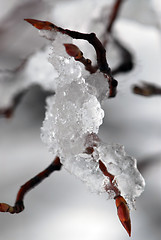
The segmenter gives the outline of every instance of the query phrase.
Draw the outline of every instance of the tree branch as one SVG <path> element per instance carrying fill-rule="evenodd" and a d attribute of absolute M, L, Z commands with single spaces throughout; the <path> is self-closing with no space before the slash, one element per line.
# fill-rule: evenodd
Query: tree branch
<path fill-rule="evenodd" d="M 110 89 L 109 93 L 109 97 L 114 97 L 116 94 L 117 81 L 113 78 L 110 67 L 109 66 L 106 59 L 106 51 L 99 39 L 97 38 L 95 33 L 92 33 L 88 34 L 70 30 L 68 29 L 64 29 L 55 25 L 54 24 L 47 21 L 43 21 L 31 19 L 25 19 L 25 20 L 40 30 L 47 30 L 51 31 L 53 30 L 60 33 L 65 34 L 69 36 L 74 39 L 80 39 L 88 41 L 94 48 L 96 52 L 97 60 L 98 67 L 101 72 L 104 73 L 104 74 L 108 81 L 109 85 L 109 89 Z"/>
<path fill-rule="evenodd" d="M 134 65 L 133 61 L 133 57 L 129 50 L 118 40 L 112 35 L 112 32 L 114 24 L 118 16 L 123 3 L 124 3 L 124 0 L 116 0 L 113 6 L 109 19 L 107 24 L 106 31 L 103 35 L 102 37 L 103 41 L 103 46 L 106 47 L 108 42 L 108 38 L 111 34 L 112 39 L 120 51 L 121 53 L 122 61 L 118 67 L 115 68 L 117 69 L 112 70 L 112 75 L 114 75 L 123 72 L 127 72 L 133 69 Z"/>
<path fill-rule="evenodd" d="M 122 5 L 124 0 L 116 0 L 112 8 L 112 10 L 109 18 L 107 24 L 106 29 L 102 37 L 103 41 L 103 46 L 106 47 L 108 42 L 109 36 L 110 35 L 112 34 L 113 27 L 116 19 L 117 19 L 121 6 Z"/>
<path fill-rule="evenodd" d="M 18 192 L 16 199 L 15 204 L 14 206 L 11 206 L 5 203 L 0 203 L 0 212 L 8 212 L 12 214 L 17 213 L 19 213 L 23 211 L 24 209 L 24 200 L 23 202 L 24 197 L 28 191 L 29 191 L 39 184 L 53 172 L 55 171 L 59 171 L 60 170 L 62 165 L 60 162 L 60 161 L 59 157 L 56 157 L 52 163 L 44 170 L 34 177 L 28 181 L 23 185 L 21 187 Z"/>
<path fill-rule="evenodd" d="M 99 161 L 99 167 L 102 172 L 105 176 L 107 176 L 110 181 L 110 186 L 108 185 L 109 186 L 105 186 L 105 190 L 107 191 L 110 190 L 114 191 L 116 196 L 115 197 L 115 198 L 121 194 L 118 188 L 115 186 L 114 181 L 114 175 L 110 174 L 107 169 L 103 162 L 100 160 Z"/>
<path fill-rule="evenodd" d="M 109 33 L 113 32 L 112 31 L 112 28 L 115 21 L 116 20 L 120 10 L 121 6 L 122 5 L 124 0 L 116 0 L 113 6 L 113 7 L 109 20 L 107 28 L 106 32 L 107 31 Z"/>

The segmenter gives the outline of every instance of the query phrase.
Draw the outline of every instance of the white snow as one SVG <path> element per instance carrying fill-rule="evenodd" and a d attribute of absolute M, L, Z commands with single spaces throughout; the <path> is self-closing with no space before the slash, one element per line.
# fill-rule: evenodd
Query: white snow
<path fill-rule="evenodd" d="M 137 169 L 136 164 L 136 160 L 126 154 L 123 147 L 117 144 L 105 144 L 99 139 L 97 143 L 91 142 L 92 138 L 88 143 L 89 136 L 93 134 L 97 136 L 99 127 L 102 123 L 104 115 L 104 112 L 101 106 L 101 101 L 107 97 L 108 89 L 108 84 L 102 73 L 98 71 L 94 74 L 89 76 L 83 74 L 83 66 L 67 55 L 63 46 L 64 43 L 69 43 L 70 39 L 63 34 L 59 33 L 55 36 L 54 32 L 53 50 L 49 60 L 57 70 L 60 76 L 55 81 L 57 82 L 56 87 L 56 92 L 55 96 L 49 97 L 47 101 L 47 110 L 45 119 L 41 131 L 41 135 L 43 142 L 45 142 L 52 153 L 59 156 L 64 167 L 70 172 L 82 180 L 93 191 L 98 193 L 107 192 L 108 198 L 114 198 L 117 193 L 111 189 L 109 177 L 105 176 L 99 167 L 99 160 L 101 160 L 105 165 L 110 174 L 115 175 L 113 185 L 117 187 L 122 195 L 127 201 L 130 208 L 134 207 L 135 198 L 139 196 L 144 189 L 145 182 L 143 178 Z M 93 153 L 89 154 L 85 152 L 88 147 L 93 147 Z"/>

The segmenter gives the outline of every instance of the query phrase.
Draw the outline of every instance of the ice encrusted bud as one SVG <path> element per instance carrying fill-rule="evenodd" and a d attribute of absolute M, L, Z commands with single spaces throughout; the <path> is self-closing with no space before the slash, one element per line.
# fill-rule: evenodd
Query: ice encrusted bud
<path fill-rule="evenodd" d="M 77 60 L 81 58 L 83 55 L 83 54 L 77 46 L 73 44 L 64 44 L 66 51 L 67 52 L 69 56 L 73 57 Z"/>
<path fill-rule="evenodd" d="M 120 192 L 121 196 L 125 198 L 127 202 L 130 209 L 136 208 L 135 207 L 135 201 L 138 196 L 144 191 L 145 183 L 145 182 L 142 176 L 138 170 L 137 167 L 136 163 L 136 159 L 128 155 L 125 151 L 124 146 L 117 144 L 107 144 L 100 142 L 99 146 L 97 148 L 97 155 L 99 152 L 99 157 L 102 161 L 106 167 L 109 173 L 115 176 L 114 181 L 116 185 Z M 114 194 L 111 192 L 110 190 L 110 194 Z M 113 199 L 115 196 L 117 195 L 113 195 Z"/>

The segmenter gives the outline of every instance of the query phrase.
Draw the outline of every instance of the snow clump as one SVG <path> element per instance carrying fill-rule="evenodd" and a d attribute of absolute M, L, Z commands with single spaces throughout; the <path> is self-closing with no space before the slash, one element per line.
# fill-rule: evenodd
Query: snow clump
<path fill-rule="evenodd" d="M 47 39 L 52 39 L 52 52 L 49 58 L 49 62 L 53 65 L 57 72 L 58 76 L 54 81 L 55 90 L 56 94 L 47 98 L 47 109 L 45 119 L 41 131 L 41 136 L 42 140 L 48 147 L 51 153 L 60 157 L 61 162 L 68 171 L 79 178 L 94 192 L 100 193 L 107 192 L 109 199 L 116 197 L 116 192 L 111 187 L 111 183 L 109 177 L 105 176 L 101 170 L 98 162 L 101 160 L 108 172 L 114 176 L 113 185 L 117 187 L 120 193 L 126 200 L 130 208 L 134 207 L 135 199 L 143 192 L 145 183 L 143 178 L 137 169 L 136 164 L 136 160 L 126 154 L 124 147 L 118 144 L 105 144 L 97 136 L 100 126 L 103 122 L 104 112 L 101 105 L 103 100 L 107 98 L 109 89 L 106 80 L 103 75 L 99 70 L 94 74 L 89 75 L 84 69 L 81 63 L 68 56 L 63 45 L 64 44 L 72 43 L 72 39 L 64 34 L 53 32 L 53 37 L 51 37 L 51 31 L 44 30 L 43 33 Z"/>

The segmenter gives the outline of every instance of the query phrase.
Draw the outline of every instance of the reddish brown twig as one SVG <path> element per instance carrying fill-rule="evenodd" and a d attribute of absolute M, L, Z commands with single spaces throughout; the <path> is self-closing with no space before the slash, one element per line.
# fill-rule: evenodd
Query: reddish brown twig
<path fill-rule="evenodd" d="M 59 157 L 56 157 L 52 163 L 43 171 L 41 172 L 37 175 L 28 181 L 23 185 L 21 187 L 17 194 L 16 201 L 14 206 L 11 206 L 5 203 L 0 203 L 0 212 L 8 212 L 12 214 L 17 213 L 18 213 L 22 212 L 24 209 L 24 204 L 23 200 L 26 193 L 32 189 L 40 183 L 46 178 L 53 172 L 55 171 L 59 171 L 60 170 L 62 165 L 60 162 L 60 161 Z"/>
<path fill-rule="evenodd" d="M 110 69 L 106 59 L 106 51 L 99 39 L 97 38 L 95 33 L 85 34 L 87 33 L 81 33 L 76 31 L 72 31 L 67 29 L 64 29 L 55 25 L 54 24 L 47 21 L 43 21 L 31 19 L 24 19 L 35 27 L 41 30 L 48 30 L 52 31 L 53 30 L 69 36 L 73 38 L 74 39 L 80 39 L 88 41 L 94 48 L 96 52 L 97 60 L 98 67 L 101 72 L 104 73 L 106 78 L 107 78 L 109 85 L 109 89 L 110 89 L 109 93 L 109 97 L 114 97 L 116 94 L 117 82 L 113 77 Z"/>
<path fill-rule="evenodd" d="M 84 68 L 92 74 L 95 73 L 98 69 L 98 67 L 96 66 L 92 66 L 92 63 L 90 59 L 87 59 L 82 56 L 83 57 L 78 60 L 76 60 L 80 62 L 86 67 Z"/>
<path fill-rule="evenodd" d="M 109 33 L 113 32 L 112 31 L 112 28 L 116 19 L 117 19 L 117 17 L 121 8 L 121 4 L 122 5 L 124 0 L 116 0 L 113 6 L 110 17 L 109 18 L 109 19 L 106 31 Z"/>
<path fill-rule="evenodd" d="M 120 196 L 120 192 L 116 185 L 115 186 L 114 175 L 110 174 L 107 169 L 104 163 L 100 160 L 99 161 L 99 167 L 102 172 L 105 176 L 107 176 L 110 181 L 110 185 L 106 186 L 105 185 L 105 189 L 106 191 L 110 190 L 114 191 L 115 195 L 115 197 Z"/>
<path fill-rule="evenodd" d="M 102 37 L 103 41 L 103 46 L 107 48 L 107 47 L 109 36 L 112 36 L 112 39 L 118 48 L 121 54 L 122 61 L 121 62 L 113 71 L 112 69 L 112 75 L 119 74 L 117 73 L 127 72 L 132 70 L 134 65 L 133 58 L 133 57 L 129 50 L 118 40 L 114 37 L 112 33 L 114 24 L 118 16 L 122 5 L 124 1 L 125 0 L 116 0 L 112 8 L 112 9 L 107 25 L 106 30 Z"/>
<path fill-rule="evenodd" d="M 107 185 L 109 186 L 105 186 L 105 190 L 107 191 L 111 190 L 114 191 L 115 195 L 115 197 L 114 197 L 117 209 L 117 213 L 120 220 L 123 226 L 126 230 L 128 233 L 130 237 L 131 235 L 131 225 L 130 214 L 129 209 L 125 200 L 121 195 L 120 191 L 119 190 L 115 184 L 114 181 L 114 175 L 113 175 L 110 173 L 108 171 L 104 163 L 100 160 L 99 161 L 99 167 L 103 174 L 109 178 L 110 184 Z"/>
<path fill-rule="evenodd" d="M 121 8 L 121 6 L 124 0 L 116 0 L 112 8 L 111 13 L 108 20 L 107 25 L 107 26 L 104 33 L 102 37 L 103 41 L 103 45 L 104 47 L 107 46 L 108 40 L 110 35 L 111 35 L 116 18 L 117 19 L 119 12 Z"/>
<path fill-rule="evenodd" d="M 155 85 L 151 83 L 147 83 L 143 82 L 143 86 L 141 87 L 137 85 L 133 86 L 133 92 L 136 94 L 148 97 L 150 96 L 161 95 L 161 87 Z"/>

